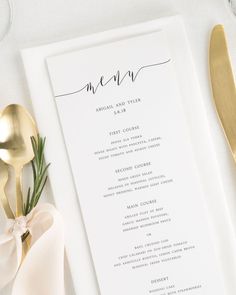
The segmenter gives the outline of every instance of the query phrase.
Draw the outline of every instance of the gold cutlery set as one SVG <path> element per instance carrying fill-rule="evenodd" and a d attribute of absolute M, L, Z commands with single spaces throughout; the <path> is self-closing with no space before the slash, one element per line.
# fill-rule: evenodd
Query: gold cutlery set
<path fill-rule="evenodd" d="M 23 167 L 34 158 L 34 154 L 32 146 L 31 137 L 37 138 L 38 134 L 37 128 L 35 122 L 26 109 L 19 105 L 13 104 L 6 107 L 0 114 L 0 201 L 7 218 L 13 219 L 22 215 L 23 213 L 23 202 L 22 185 L 21 180 Z M 9 177 L 9 165 L 14 169 L 16 193 L 15 198 L 15 210 L 12 210 L 12 207 L 6 194 L 5 188 Z"/>

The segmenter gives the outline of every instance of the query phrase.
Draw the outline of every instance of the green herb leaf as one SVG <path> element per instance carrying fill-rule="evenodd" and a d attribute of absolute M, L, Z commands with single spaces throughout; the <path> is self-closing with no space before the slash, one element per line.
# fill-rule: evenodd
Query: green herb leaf
<path fill-rule="evenodd" d="M 33 189 L 29 188 L 27 194 L 26 202 L 23 205 L 23 213 L 25 216 L 30 213 L 32 209 L 36 206 L 41 196 L 43 190 L 47 181 L 47 171 L 50 164 L 46 164 L 44 158 L 44 151 L 46 138 L 43 138 L 38 135 L 37 139 L 36 137 L 31 137 L 31 141 L 34 154 L 34 158 L 31 162 L 32 171 L 33 177 Z"/>

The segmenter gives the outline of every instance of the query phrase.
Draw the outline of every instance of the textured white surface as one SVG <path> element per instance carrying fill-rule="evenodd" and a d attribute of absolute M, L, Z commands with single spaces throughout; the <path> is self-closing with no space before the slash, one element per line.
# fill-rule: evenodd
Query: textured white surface
<path fill-rule="evenodd" d="M 88 0 L 84 1 L 80 0 L 53 0 L 49 1 L 45 0 L 37 1 L 22 0 L 15 3 L 15 19 L 11 33 L 0 45 L 0 108 L 10 103 L 20 103 L 31 109 L 31 104 L 20 56 L 19 49 L 84 35 L 113 28 L 153 19 L 166 15 L 180 13 L 184 19 L 194 59 L 206 110 L 219 167 L 233 226 L 236 232 L 236 169 L 226 144 L 216 116 L 210 93 L 208 74 L 207 57 L 209 36 L 212 26 L 217 23 L 224 24 L 227 33 L 234 67 L 236 68 L 236 19 L 228 9 L 227 0 L 175 0 L 171 1 L 163 0 L 151 0 L 147 1 L 139 0 Z M 73 294 L 69 281 L 67 294 Z M 10 294 L 9 290 L 2 290 L 1 295 Z M 0 215 L 0 224 L 3 220 L 2 215 Z M 236 275 L 232 273 L 232 281 Z"/>

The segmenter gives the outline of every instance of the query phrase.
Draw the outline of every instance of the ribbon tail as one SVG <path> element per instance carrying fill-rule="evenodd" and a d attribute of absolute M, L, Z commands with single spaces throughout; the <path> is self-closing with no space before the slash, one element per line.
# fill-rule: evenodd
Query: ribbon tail
<path fill-rule="evenodd" d="M 21 261 L 22 253 L 22 248 L 21 237 L 16 235 L 6 234 L 2 234 L 4 235 L 0 235 L 0 274 L 1 272 L 0 281 L 0 290 L 4 287 L 11 281 L 13 280 L 18 270 Z"/>
<path fill-rule="evenodd" d="M 32 212 L 32 220 L 30 226 L 30 232 L 32 236 L 32 245 L 23 262 L 18 272 L 13 285 L 12 295 L 64 295 L 64 241 L 63 224 L 61 216 L 57 210 L 51 204 L 43 204 L 36 207 Z"/>

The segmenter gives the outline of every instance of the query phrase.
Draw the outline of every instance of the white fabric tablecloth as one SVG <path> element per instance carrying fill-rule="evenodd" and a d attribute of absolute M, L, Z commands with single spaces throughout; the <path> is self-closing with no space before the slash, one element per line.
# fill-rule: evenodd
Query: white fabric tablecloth
<path fill-rule="evenodd" d="M 11 103 L 19 103 L 31 109 L 31 104 L 20 56 L 19 49 L 71 38 L 96 32 L 140 22 L 178 13 L 182 15 L 184 19 L 195 63 L 206 110 L 208 115 L 210 129 L 214 144 L 226 197 L 233 226 L 236 232 L 236 168 L 225 141 L 216 116 L 210 92 L 207 60 L 210 29 L 217 23 L 223 23 L 228 36 L 233 65 L 236 72 L 236 19 L 229 10 L 227 0 L 132 0 L 50 0 L 31 1 L 27 0 L 13 1 L 15 6 L 15 16 L 13 26 L 9 36 L 0 45 L 0 108 Z M 65 265 L 67 294 L 72 295 L 74 294 L 67 265 Z M 0 294 L 5 295 L 10 294 L 10 288 L 6 288 Z M 2 229 L 4 219 L 0 213 L 0 230 Z M 235 291 L 233 291 L 227 295 L 235 295 Z M 46 199 L 50 201 L 50 192 Z M 233 281 L 236 274 L 232 274 Z"/>

